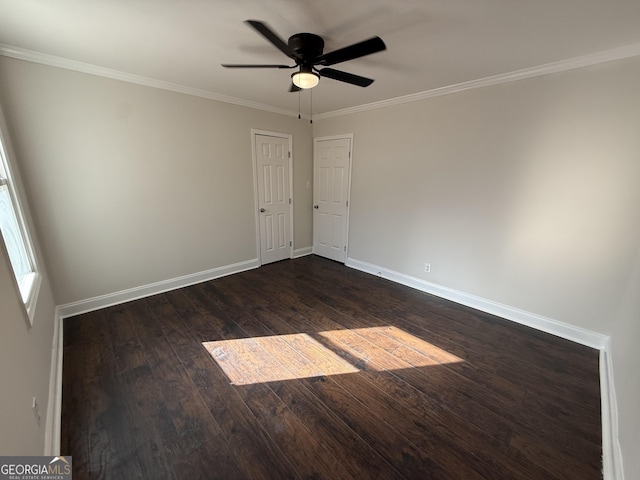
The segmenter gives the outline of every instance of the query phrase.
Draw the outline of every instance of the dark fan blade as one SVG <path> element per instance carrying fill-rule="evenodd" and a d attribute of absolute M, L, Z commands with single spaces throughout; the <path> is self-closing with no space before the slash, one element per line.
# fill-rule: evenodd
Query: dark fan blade
<path fill-rule="evenodd" d="M 295 59 L 296 57 L 293 51 L 289 48 L 288 44 L 284 41 L 264 23 L 256 20 L 248 20 L 244 22 L 251 26 L 262 35 L 275 46 L 286 55 L 291 58 Z"/>
<path fill-rule="evenodd" d="M 344 82 L 348 83 L 362 87 L 366 87 L 372 84 L 375 80 L 368 78 L 348 73 L 343 71 L 337 70 L 330 68 L 325 68 L 318 71 L 321 76 Z"/>
<path fill-rule="evenodd" d="M 273 68 L 286 69 L 293 68 L 297 65 L 292 66 L 275 64 L 222 64 L 223 67 L 228 68 Z"/>
<path fill-rule="evenodd" d="M 288 91 L 291 92 L 298 92 L 302 90 L 302 89 L 298 87 L 293 83 L 292 82 Z"/>
<path fill-rule="evenodd" d="M 318 57 L 314 63 L 326 66 L 332 65 L 357 58 L 381 51 L 386 49 L 386 46 L 382 39 L 378 37 L 375 37 L 328 53 Z"/>

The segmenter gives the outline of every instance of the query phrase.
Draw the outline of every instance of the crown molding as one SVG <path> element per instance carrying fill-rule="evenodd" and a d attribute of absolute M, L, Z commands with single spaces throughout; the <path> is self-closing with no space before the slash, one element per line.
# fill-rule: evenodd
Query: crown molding
<path fill-rule="evenodd" d="M 319 114 L 313 116 L 314 120 L 319 120 L 398 105 L 483 87 L 491 86 L 525 79 L 572 70 L 618 60 L 640 56 L 640 43 L 634 44 L 592 54 L 581 56 L 533 67 L 465 82 L 389 99 Z"/>
<path fill-rule="evenodd" d="M 274 106 L 216 93 L 207 90 L 194 88 L 179 84 L 133 74 L 56 56 L 12 46 L 0 43 L 0 55 L 3 56 L 88 74 L 160 89 L 246 107 L 283 115 L 297 117 L 298 113 L 288 110 L 279 108 Z"/>
<path fill-rule="evenodd" d="M 640 56 L 640 43 L 637 43 L 604 51 L 487 77 L 380 101 L 313 115 L 314 121 L 419 101 L 431 98 L 483 87 L 491 86 L 595 65 L 633 57 Z M 175 92 L 288 116 L 297 117 L 299 113 L 261 103 L 224 95 L 209 91 L 111 69 L 0 43 L 0 56 L 4 56 L 27 61 L 136 84 Z"/>

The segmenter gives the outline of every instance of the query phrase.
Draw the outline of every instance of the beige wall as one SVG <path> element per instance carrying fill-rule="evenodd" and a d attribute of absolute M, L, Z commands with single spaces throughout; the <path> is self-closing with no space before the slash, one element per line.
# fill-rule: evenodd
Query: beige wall
<path fill-rule="evenodd" d="M 640 332 L 639 277 L 640 134 L 640 60 L 627 60 L 378 110 L 314 121 L 313 136 L 354 133 L 354 150 L 349 257 L 611 336 L 620 421 L 620 437 L 628 478 L 640 477 L 640 466 L 635 455 L 640 428 L 638 367 L 640 358 L 635 342 Z M 304 187 L 311 178 L 311 131 L 307 123 L 268 113 L 0 57 L 0 96 L 23 167 L 26 187 L 53 281 L 58 305 L 254 258 L 255 254 L 250 129 L 255 128 L 294 134 L 294 155 L 296 248 L 311 246 L 311 192 Z M 421 267 L 428 260 L 433 273 L 425 277 Z"/>
<path fill-rule="evenodd" d="M 0 402 L 0 455 L 44 455 L 46 420 L 53 334 L 54 305 L 48 282 L 42 287 L 32 329 L 28 329 L 24 316 L 24 308 L 13 275 L 6 250 L 0 236 L 0 320 L 2 332 L 0 336 L 0 381 L 2 385 Z M 38 427 L 30 404 L 36 395 L 41 414 L 41 425 Z"/>
<path fill-rule="evenodd" d="M 42 238 L 45 257 L 54 281 L 54 294 L 58 304 L 70 303 L 257 258 L 250 129 L 254 128 L 292 134 L 294 163 L 294 249 L 311 247 L 311 190 L 306 190 L 306 182 L 312 180 L 310 124 L 291 117 L 6 58 L 0 58 L 0 96 L 18 155 L 22 160 L 35 221 Z"/>
<path fill-rule="evenodd" d="M 2 236 L 0 235 L 0 419 L 0 455 L 43 455 L 45 447 L 45 432 L 49 391 L 50 369 L 51 364 L 55 306 L 48 277 L 42 261 L 37 238 L 33 239 L 39 264 L 42 281 L 31 328 L 28 327 L 28 320 L 16 282 Z M 5 136 L 5 146 L 12 160 L 12 174 L 17 187 L 22 191 L 20 166 L 13 156 L 10 139 Z M 29 213 L 29 206 L 25 197 L 21 194 L 21 203 L 32 234 L 34 230 Z M 36 396 L 41 415 L 41 423 L 39 427 L 32 411 L 32 399 Z M 6 134 L 6 128 L 0 108 L 0 127 Z"/>
<path fill-rule="evenodd" d="M 640 238 L 640 58 L 469 91 L 388 108 L 314 121 L 314 137 L 354 132 L 354 146 L 349 247 L 350 257 L 613 337 L 612 351 L 620 418 L 620 434 L 628 478 L 640 478 L 640 468 L 636 453 L 638 446 L 640 386 L 638 381 L 640 316 L 638 269 Z M 424 261 L 431 262 L 431 276 L 421 272 Z"/>
<path fill-rule="evenodd" d="M 614 373 L 617 398 L 620 434 L 619 435 L 627 480 L 640 478 L 640 457 L 638 453 L 640 445 L 640 415 L 638 411 L 640 403 L 640 355 L 638 345 L 640 338 L 640 245 L 638 245 L 634 259 L 630 265 L 631 269 L 628 280 L 622 294 L 622 299 L 619 310 L 611 319 L 612 326 L 613 358 Z"/>

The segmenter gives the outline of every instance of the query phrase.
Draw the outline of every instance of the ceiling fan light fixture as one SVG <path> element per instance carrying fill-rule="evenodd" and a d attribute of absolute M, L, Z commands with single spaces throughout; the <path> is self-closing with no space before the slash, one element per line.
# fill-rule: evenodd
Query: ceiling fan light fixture
<path fill-rule="evenodd" d="M 291 36 L 286 42 L 265 23 L 257 20 L 248 20 L 244 23 L 249 25 L 286 56 L 295 63 L 295 65 L 279 64 L 221 64 L 226 68 L 243 68 L 260 69 L 269 68 L 288 69 L 297 67 L 298 71 L 292 74 L 289 92 L 298 92 L 302 89 L 311 89 L 318 85 L 321 77 L 325 77 L 342 82 L 362 87 L 368 87 L 375 80 L 328 67 L 385 50 L 386 46 L 382 39 L 376 36 L 371 38 L 324 54 L 324 40 L 318 35 L 311 33 L 298 33 Z M 317 70 L 316 66 L 322 66 L 321 70 Z"/>
<path fill-rule="evenodd" d="M 309 89 L 314 87 L 318 85 L 320 79 L 319 75 L 314 72 L 310 71 L 305 71 L 301 70 L 301 71 L 295 73 L 291 76 L 293 84 L 299 88 L 304 89 Z"/>

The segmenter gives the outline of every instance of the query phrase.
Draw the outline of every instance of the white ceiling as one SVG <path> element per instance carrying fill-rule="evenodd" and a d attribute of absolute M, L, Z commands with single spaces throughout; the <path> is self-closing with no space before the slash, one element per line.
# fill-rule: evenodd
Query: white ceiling
<path fill-rule="evenodd" d="M 323 78 L 313 92 L 314 113 L 323 113 L 389 99 L 627 46 L 637 47 L 640 43 L 640 0 L 634 0 L 201 0 L 0 0 L 0 44 L 60 57 L 105 68 L 294 111 L 298 110 L 298 94 L 288 93 L 290 70 L 234 70 L 221 68 L 220 63 L 289 63 L 284 55 L 242 21 L 249 19 L 263 20 L 284 39 L 297 32 L 316 33 L 324 38 L 326 52 L 378 35 L 386 42 L 386 51 L 332 67 L 376 79 L 370 87 L 362 88 Z"/>

